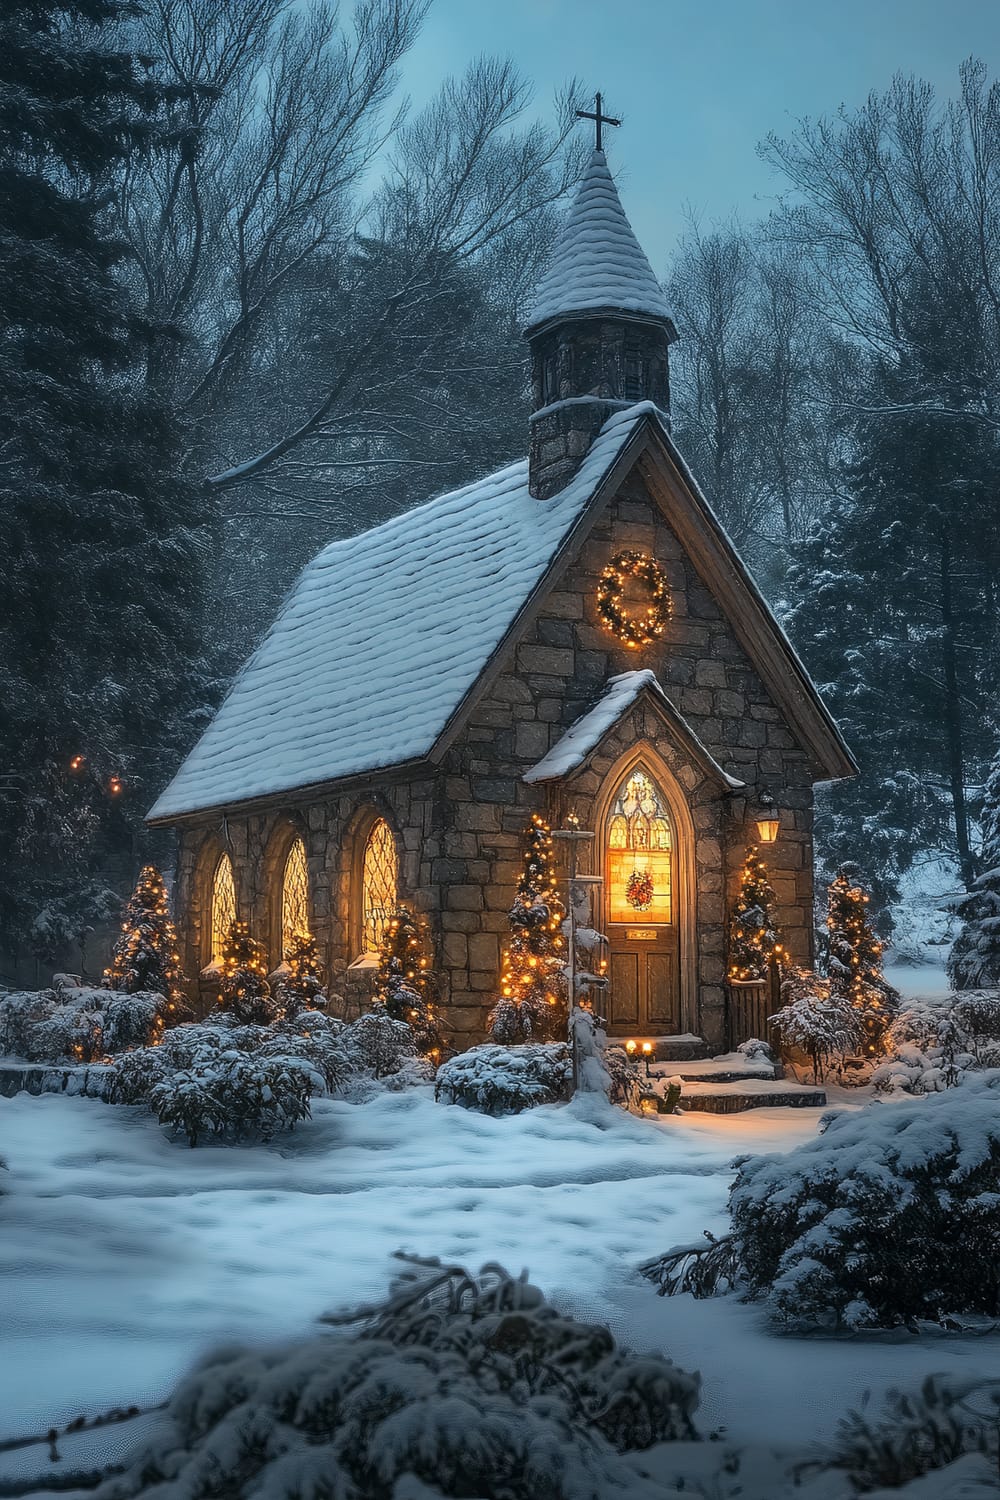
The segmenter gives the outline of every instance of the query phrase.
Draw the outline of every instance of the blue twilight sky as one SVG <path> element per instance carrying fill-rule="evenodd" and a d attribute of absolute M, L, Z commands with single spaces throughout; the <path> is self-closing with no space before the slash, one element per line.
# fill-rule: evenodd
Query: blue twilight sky
<path fill-rule="evenodd" d="M 610 162 L 618 180 L 625 207 L 657 273 L 662 276 L 688 204 L 706 221 L 765 212 L 778 183 L 756 154 L 756 143 L 771 131 L 785 134 L 796 119 L 858 105 L 900 71 L 925 77 L 945 96 L 956 92 L 959 62 L 974 53 L 994 72 L 1000 63 L 1000 0 L 741 0 L 435 0 L 421 38 L 406 62 L 404 84 L 416 106 L 426 101 L 446 75 L 460 72 L 479 53 L 510 54 L 536 86 L 535 109 L 547 113 L 554 90 L 575 74 L 589 90 L 603 89 L 606 110 L 624 117 L 622 130 L 608 130 Z"/>

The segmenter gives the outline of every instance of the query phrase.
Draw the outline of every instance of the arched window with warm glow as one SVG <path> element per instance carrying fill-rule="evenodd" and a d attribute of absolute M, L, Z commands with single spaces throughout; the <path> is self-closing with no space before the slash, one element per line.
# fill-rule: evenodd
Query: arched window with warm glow
<path fill-rule="evenodd" d="M 612 804 L 607 823 L 607 876 L 610 922 L 669 924 L 673 921 L 673 833 L 665 800 L 652 778 L 639 766 L 628 774 Z"/>
<path fill-rule="evenodd" d="M 293 936 L 310 932 L 308 872 L 305 846 L 302 838 L 296 838 L 290 847 L 283 870 L 281 894 L 281 957 L 286 958 Z"/>
<path fill-rule="evenodd" d="M 398 862 L 395 841 L 386 820 L 378 818 L 369 833 L 364 852 L 362 889 L 363 893 L 363 947 L 366 952 L 378 952 L 388 920 L 397 903 Z"/>
<path fill-rule="evenodd" d="M 235 885 L 232 863 L 228 855 L 222 854 L 216 866 L 213 879 L 211 901 L 211 958 L 214 963 L 221 962 L 225 945 L 228 940 L 231 927 L 237 916 Z"/>

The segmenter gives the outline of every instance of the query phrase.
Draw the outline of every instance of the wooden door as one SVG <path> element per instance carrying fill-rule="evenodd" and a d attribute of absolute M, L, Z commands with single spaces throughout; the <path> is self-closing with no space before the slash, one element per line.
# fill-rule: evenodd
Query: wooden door
<path fill-rule="evenodd" d="M 671 1035 L 679 1031 L 679 953 L 675 839 L 665 799 L 651 776 L 641 766 L 628 773 L 612 802 L 605 831 L 605 885 L 606 929 L 610 947 L 607 1010 L 610 1035 Z"/>

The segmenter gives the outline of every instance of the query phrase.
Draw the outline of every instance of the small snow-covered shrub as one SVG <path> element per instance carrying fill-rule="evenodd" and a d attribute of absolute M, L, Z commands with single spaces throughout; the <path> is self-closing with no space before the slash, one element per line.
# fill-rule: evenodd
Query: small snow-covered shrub
<path fill-rule="evenodd" d="M 171 1072 L 152 1086 L 147 1101 L 161 1124 L 184 1134 L 193 1148 L 203 1138 L 215 1136 L 237 1141 L 255 1138 L 266 1140 L 310 1115 L 310 1099 L 315 1079 L 310 1068 L 300 1060 L 282 1055 L 270 1057 L 232 1051 L 222 1052 L 216 1065 Z"/>
<path fill-rule="evenodd" d="M 572 1063 L 568 1043 L 535 1043 L 509 1047 L 490 1043 L 474 1047 L 444 1063 L 437 1073 L 435 1095 L 439 1100 L 495 1116 L 508 1115 L 566 1098 L 572 1081 Z"/>
<path fill-rule="evenodd" d="M 416 1055 L 417 1045 L 413 1030 L 406 1022 L 392 1018 L 382 1004 L 376 1004 L 370 1010 L 348 1025 L 343 1032 L 344 1048 L 356 1067 L 372 1074 L 377 1080 L 396 1073 L 406 1059 Z"/>
<path fill-rule="evenodd" d="M 231 1142 L 267 1138 L 309 1116 L 311 1095 L 339 1089 L 351 1071 L 351 1063 L 339 1040 L 343 1027 L 319 1013 L 303 1010 L 297 1017 L 271 1026 L 237 1025 L 221 1015 L 203 1024 L 179 1026 L 167 1034 L 159 1046 L 129 1052 L 117 1063 L 109 1094 L 112 1102 L 147 1105 L 165 1127 L 184 1135 L 192 1146 L 209 1137 Z"/>
<path fill-rule="evenodd" d="M 741 1159 L 729 1199 L 731 1234 L 700 1246 L 679 1246 L 641 1268 L 666 1294 L 685 1290 L 702 1297 L 733 1286 L 765 1302 L 776 1322 L 788 1328 L 831 1329 L 908 1326 L 966 1314 L 1000 1316 L 1000 1191 L 1000 1071 L 969 1079 L 966 1086 L 914 1102 L 875 1104 L 857 1113 L 833 1115 L 822 1135 L 781 1156 L 752 1156 Z"/>
<path fill-rule="evenodd" d="M 780 990 L 782 1006 L 769 1020 L 784 1049 L 800 1049 L 811 1058 L 814 1081 L 820 1082 L 828 1065 L 860 1047 L 863 1040 L 863 1030 L 860 1017 L 843 996 L 832 993 L 830 982 L 806 970 L 792 968 L 783 975 Z"/>
<path fill-rule="evenodd" d="M 611 1495 L 657 1500 L 665 1494 L 662 1483 L 645 1478 L 635 1456 L 656 1443 L 693 1438 L 700 1382 L 660 1356 L 638 1356 L 620 1348 L 606 1327 L 576 1321 L 552 1309 L 538 1289 L 491 1266 L 475 1279 L 460 1269 L 423 1266 L 356 1326 L 271 1349 L 223 1352 L 205 1361 L 175 1392 L 155 1433 L 124 1469 L 95 1491 L 95 1500 L 127 1500 L 154 1491 L 160 1500 L 188 1500 L 195 1495 L 259 1496 L 274 1500 L 348 1500 L 352 1497 L 501 1497 L 505 1500 L 604 1500 Z"/>
<path fill-rule="evenodd" d="M 969 991 L 913 1002 L 894 1019 L 889 1035 L 891 1057 L 873 1073 L 873 1084 L 880 1093 L 930 1094 L 956 1085 L 971 1073 L 1000 1066 L 1000 991 Z"/>
<path fill-rule="evenodd" d="M 637 1061 L 630 1057 L 624 1047 L 613 1045 L 606 1048 L 603 1058 L 604 1068 L 610 1080 L 609 1097 L 612 1103 L 617 1104 L 631 1110 L 638 1109 L 640 1101 L 644 1093 L 645 1080 L 641 1072 Z"/>
<path fill-rule="evenodd" d="M 30 1062 L 91 1062 L 153 1041 L 176 1017 L 174 1006 L 164 996 L 150 991 L 126 993 L 66 984 L 51 989 L 7 994 L 0 1001 L 0 1052 L 19 1056 Z"/>
<path fill-rule="evenodd" d="M 997 1259 L 1000 1228 L 1000 1073 L 991 1073 L 960 1091 L 937 1095 L 919 1103 L 883 1104 L 833 1118 L 824 1135 L 781 1157 L 750 1157 L 741 1163 L 728 1202 L 741 1265 L 751 1295 L 762 1296 L 782 1324 L 833 1327 L 891 1326 L 963 1313 L 1000 1314 L 1000 1272 Z"/>
<path fill-rule="evenodd" d="M 947 1379 L 937 1374 L 928 1376 L 917 1392 L 890 1391 L 879 1416 L 873 1419 L 864 1412 L 853 1411 L 839 1422 L 839 1440 L 833 1460 L 834 1466 L 847 1471 L 856 1490 L 863 1492 L 901 1487 L 930 1473 L 939 1472 L 973 1453 L 986 1458 L 994 1481 L 997 1471 L 1000 1404 L 1000 1381 Z M 988 1491 L 956 1489 L 946 1491 L 955 1496 Z"/>
<path fill-rule="evenodd" d="M 748 1061 L 762 1060 L 776 1063 L 777 1059 L 774 1050 L 767 1041 L 756 1038 L 751 1038 L 737 1045 L 736 1052 Z"/>

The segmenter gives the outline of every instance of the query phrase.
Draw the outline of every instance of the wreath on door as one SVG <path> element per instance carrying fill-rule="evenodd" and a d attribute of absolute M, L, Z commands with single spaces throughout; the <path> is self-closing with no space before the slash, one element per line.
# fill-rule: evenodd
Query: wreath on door
<path fill-rule="evenodd" d="M 629 905 L 636 911 L 645 911 L 651 906 L 654 895 L 654 887 L 651 874 L 647 871 L 641 871 L 635 868 L 629 877 L 626 887 L 626 899 Z"/>

